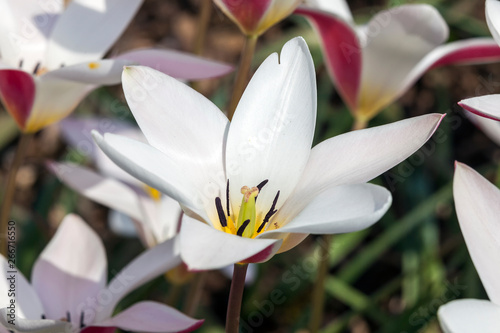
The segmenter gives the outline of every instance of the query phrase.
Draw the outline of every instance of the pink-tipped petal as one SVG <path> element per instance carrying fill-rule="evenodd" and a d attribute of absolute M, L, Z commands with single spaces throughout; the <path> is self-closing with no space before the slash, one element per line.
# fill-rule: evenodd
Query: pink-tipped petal
<path fill-rule="evenodd" d="M 97 324 L 104 326 L 110 326 L 117 327 L 123 330 L 138 332 L 155 332 L 160 333 L 181 332 L 190 332 L 198 328 L 203 324 L 204 320 L 198 320 L 189 317 L 175 309 L 160 303 L 149 301 L 146 301 L 135 304 L 121 312 L 115 316 L 105 321 Z"/>
<path fill-rule="evenodd" d="M 31 113 L 36 93 L 36 85 L 31 75 L 20 70 L 8 69 L 2 69 L 0 72 L 0 96 L 4 105 L 7 110 L 15 120 L 21 130 L 25 130 L 26 123 Z"/>
<path fill-rule="evenodd" d="M 500 222 L 499 218 L 500 214 L 500 190 L 467 165 L 460 163 L 456 163 L 453 187 L 455 206 L 462 233 L 468 248 L 469 252 L 483 284 L 491 301 L 497 305 L 500 305 L 500 283 L 498 277 L 500 274 L 500 266 L 495 263 L 500 262 Z"/>
<path fill-rule="evenodd" d="M 490 119 L 500 121 L 500 94 L 496 94 L 492 95 L 489 95 L 465 99 L 457 103 L 466 110 L 480 116 Z"/>
<path fill-rule="evenodd" d="M 118 302 L 131 291 L 173 268 L 181 263 L 178 247 L 178 238 L 173 238 L 158 245 L 146 251 L 132 261 L 113 278 L 104 292 L 111 297 L 101 306 L 97 312 L 96 322 L 100 322 L 109 318 Z"/>
<path fill-rule="evenodd" d="M 306 5 L 312 8 L 318 9 L 329 13 L 338 15 L 343 19 L 348 22 L 353 22 L 353 18 L 348 4 L 346 0 L 305 0 Z"/>
<path fill-rule="evenodd" d="M 176 78 L 186 80 L 197 80 L 211 78 L 221 76 L 229 73 L 233 70 L 232 66 L 216 61 L 211 60 L 186 53 L 173 50 L 153 49 L 145 49 L 141 50 L 135 50 L 118 55 L 113 59 L 126 61 L 137 64 L 150 67 Z"/>
<path fill-rule="evenodd" d="M 438 311 L 438 316 L 441 327 L 445 333 L 469 333 L 473 332 L 490 333 L 497 333 L 500 326 L 500 306 L 496 305 L 491 302 L 485 300 L 467 299 L 458 300 L 452 301 L 440 307 Z"/>
<path fill-rule="evenodd" d="M 99 291 L 103 289 L 106 283 L 107 275 L 107 262 L 104 247 L 98 235 L 78 216 L 70 214 L 66 216 L 52 239 L 40 255 L 35 263 L 32 274 L 32 283 L 42 302 L 47 318 L 66 318 L 69 312 L 73 324 L 79 325 L 82 308 L 88 297 L 96 297 Z"/>
<path fill-rule="evenodd" d="M 245 238 L 220 231 L 213 228 L 201 222 L 184 215 L 181 227 L 180 237 L 181 245 L 181 257 L 190 270 L 206 270 L 223 268 L 228 265 L 244 261 L 249 262 L 262 262 L 271 258 L 276 252 L 281 244 L 281 240 L 261 239 L 255 239 Z"/>
<path fill-rule="evenodd" d="M 469 112 L 466 113 L 467 118 L 481 130 L 494 142 L 500 147 L 500 122 L 496 120 L 492 120 Z"/>
<path fill-rule="evenodd" d="M 426 57 L 418 67 L 419 69 L 424 65 L 428 66 L 430 64 L 429 68 L 434 68 L 446 65 L 453 65 L 474 64 L 494 62 L 500 60 L 500 48 L 494 40 L 490 38 L 469 38 L 471 39 L 462 40 L 446 44 L 437 48 L 429 54 Z"/>
<path fill-rule="evenodd" d="M 340 17 L 326 12 L 302 6 L 296 9 L 295 13 L 302 15 L 308 18 L 320 37 L 321 43 L 325 57 L 325 62 L 331 76 L 340 94 L 352 110 L 356 110 L 358 103 L 358 95 L 361 82 L 362 60 L 362 49 L 355 30 L 351 25 Z"/>

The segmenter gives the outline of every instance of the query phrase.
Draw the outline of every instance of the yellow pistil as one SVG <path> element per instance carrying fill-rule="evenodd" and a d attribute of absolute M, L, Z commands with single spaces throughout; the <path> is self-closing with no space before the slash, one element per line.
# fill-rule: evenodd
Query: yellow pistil
<path fill-rule="evenodd" d="M 255 187 L 250 188 L 246 186 L 241 188 L 241 192 L 243 196 L 238 218 L 236 229 L 237 229 L 237 235 L 244 237 L 250 238 L 254 235 L 256 222 L 256 198 L 259 193 L 259 189 Z"/>

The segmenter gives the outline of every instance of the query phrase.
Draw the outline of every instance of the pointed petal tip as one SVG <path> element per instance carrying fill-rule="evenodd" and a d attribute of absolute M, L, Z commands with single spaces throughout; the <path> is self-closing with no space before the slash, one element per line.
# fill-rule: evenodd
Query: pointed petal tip
<path fill-rule="evenodd" d="M 104 137 L 96 130 L 92 130 L 91 133 L 92 136 L 95 142 L 99 145 L 104 141 Z"/>
<path fill-rule="evenodd" d="M 191 332 L 199 328 L 204 324 L 205 320 L 206 319 L 200 319 L 190 327 L 185 330 L 178 332 L 181 333 L 186 333 Z"/>

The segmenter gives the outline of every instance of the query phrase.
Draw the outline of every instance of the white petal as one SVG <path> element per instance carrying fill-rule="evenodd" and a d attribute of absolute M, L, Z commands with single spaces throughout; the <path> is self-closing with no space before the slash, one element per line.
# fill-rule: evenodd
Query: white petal
<path fill-rule="evenodd" d="M 269 210 L 278 191 L 280 191 L 280 199 L 276 207 L 280 207 L 296 185 L 307 163 L 312 143 L 316 119 L 316 84 L 314 67 L 310 53 L 304 40 L 299 37 L 287 42 L 283 48 L 279 60 L 277 54 L 271 55 L 263 62 L 250 81 L 238 105 L 229 130 L 227 145 L 226 170 L 230 185 L 230 195 L 233 210 L 237 215 L 242 196 L 240 191 L 243 186 L 253 187 L 265 180 L 270 180 L 259 194 L 257 211 L 265 212 Z"/>
<path fill-rule="evenodd" d="M 5 321 L 7 312 L 6 309 L 0 309 L 0 322 L 3 326 L 8 328 L 12 332 L 44 333 L 67 332 L 71 332 L 72 328 L 71 324 L 62 321 L 54 320 L 35 320 L 27 319 L 16 317 L 15 322 L 15 326 L 11 326 L 8 322 Z"/>
<path fill-rule="evenodd" d="M 494 95 L 489 95 L 465 99 L 460 101 L 458 104 L 468 111 L 483 117 L 495 120 L 500 121 L 500 94 L 492 94 Z"/>
<path fill-rule="evenodd" d="M 42 128 L 60 120 L 69 115 L 89 92 L 95 88 L 94 86 L 70 81 L 58 79 L 53 77 L 43 75 L 33 78 L 36 85 L 36 94 L 31 113 L 25 125 L 25 131 L 34 132 Z"/>
<path fill-rule="evenodd" d="M 40 255 L 35 263 L 32 274 L 32 283 L 42 302 L 47 318 L 65 318 L 69 311 L 73 324 L 79 325 L 81 307 L 88 297 L 95 297 L 101 289 L 105 287 L 107 276 L 107 265 L 104 247 L 99 237 L 80 217 L 71 214 L 66 216 L 52 239 Z"/>
<path fill-rule="evenodd" d="M 390 103 L 402 92 L 402 83 L 411 71 L 420 61 L 424 56 L 447 39 L 448 35 L 448 28 L 444 20 L 434 7 L 423 4 L 404 5 L 388 10 L 379 13 L 371 19 L 368 25 L 364 28 L 360 38 L 366 42 L 362 44 L 362 56 L 363 60 L 362 73 L 362 84 L 359 103 L 359 112 L 370 116 Z"/>
<path fill-rule="evenodd" d="M 52 32 L 47 50 L 47 59 L 49 69 L 59 68 L 63 64 L 67 66 L 82 62 L 98 60 L 104 55 L 122 33 L 144 0 L 72 0 L 67 7 L 57 22 Z"/>
<path fill-rule="evenodd" d="M 500 307 L 486 300 L 464 299 L 452 301 L 440 307 L 438 311 L 438 316 L 441 327 L 445 333 L 469 333 L 473 332 L 490 333 L 497 333 L 500 326 Z"/>
<path fill-rule="evenodd" d="M 278 221 L 283 221 L 285 225 L 276 229 L 272 223 L 269 229 L 263 234 L 265 238 L 274 233 L 284 233 L 337 234 L 358 231 L 367 228 L 376 222 L 383 216 L 390 206 L 392 202 L 392 197 L 389 191 L 383 187 L 371 184 L 355 184 L 338 186 L 325 190 L 317 194 L 301 212 L 295 216 L 291 215 L 293 212 L 283 209 L 278 212 L 273 220 Z"/>
<path fill-rule="evenodd" d="M 176 266 L 181 263 L 178 251 L 177 238 L 173 238 L 146 251 L 132 261 L 113 278 L 104 292 L 109 296 L 103 304 L 96 305 L 101 307 L 97 313 L 96 322 L 103 321 L 110 317 L 117 303 L 131 291 L 146 283 Z"/>
<path fill-rule="evenodd" d="M 500 44 L 500 3 L 495 0 L 486 0 L 485 4 L 485 8 L 486 20 L 490 31 L 493 37 L 498 44 Z"/>
<path fill-rule="evenodd" d="M 52 70 L 45 75 L 46 77 L 50 77 L 87 84 L 100 85 L 113 85 L 121 82 L 121 76 L 124 66 L 134 64 L 133 61 L 109 59 L 98 60 L 80 63 Z"/>
<path fill-rule="evenodd" d="M 281 244 L 281 240 L 261 239 L 255 239 L 245 238 L 223 232 L 215 229 L 201 222 L 184 215 L 181 227 L 180 237 L 181 239 L 181 257 L 190 270 L 206 270 L 223 268 L 228 265 L 252 259 L 251 262 L 261 262 L 266 261 L 275 254 Z"/>
<path fill-rule="evenodd" d="M 146 223 L 151 232 L 154 236 L 156 243 L 160 243 L 175 236 L 178 232 L 179 228 L 179 223 L 181 218 L 182 210 L 178 202 L 171 198 L 165 195 L 162 195 L 160 200 L 142 200 L 145 213 L 147 214 L 148 218 Z"/>
<path fill-rule="evenodd" d="M 94 139 L 99 146 L 112 161 L 135 177 L 165 194 L 173 198 L 197 214 L 208 220 L 207 216 L 204 209 L 204 201 L 199 197 L 198 187 L 193 184 L 190 174 L 173 158 L 165 154 L 151 146 L 140 142 L 123 137 L 111 134 L 106 134 L 103 138 L 98 132 L 93 132 Z"/>
<path fill-rule="evenodd" d="M 307 166 L 299 183 L 290 197 L 282 208 L 287 210 L 293 216 L 302 210 L 316 194 L 323 190 L 337 185 L 367 182 L 401 162 L 412 154 L 418 149 L 432 136 L 443 116 L 438 114 L 431 114 L 403 120 L 390 124 L 372 128 L 350 132 L 324 141 L 313 148 Z"/>
<path fill-rule="evenodd" d="M 92 200 L 112 209 L 117 210 L 135 219 L 142 220 L 145 218 L 142 211 L 137 193 L 125 184 L 111 178 L 104 177 L 87 168 L 71 163 L 64 163 L 50 162 L 48 165 L 61 181 L 74 190 Z"/>
<path fill-rule="evenodd" d="M 164 333 L 175 332 L 189 332 L 198 328 L 203 324 L 203 320 L 197 320 L 189 317 L 175 309 L 156 302 L 146 301 L 135 304 L 102 323 L 99 323 L 99 326 L 106 326 L 117 327 L 123 330 L 139 332 L 160 332 Z"/>
<path fill-rule="evenodd" d="M 323 11 L 338 15 L 338 16 L 348 22 L 353 22 L 353 18 L 347 2 L 346 0 L 305 0 L 306 4 L 311 7 L 319 9 Z"/>
<path fill-rule="evenodd" d="M 142 49 L 135 50 L 119 55 L 113 58 L 129 61 L 141 65 L 150 67 L 178 79 L 185 80 L 196 80 L 210 78 L 220 76 L 228 73 L 234 70 L 232 66 L 190 54 L 173 50 L 159 49 Z"/>
<path fill-rule="evenodd" d="M 476 115 L 471 112 L 466 113 L 467 118 L 473 122 L 477 126 L 495 143 L 500 146 L 500 122 L 495 120 L 488 119 L 481 116 Z"/>
<path fill-rule="evenodd" d="M 491 301 L 500 306 L 500 281 L 497 279 L 500 274 L 500 266 L 496 264 L 500 261 L 500 221 L 498 217 L 500 216 L 500 190 L 493 185 L 471 168 L 461 163 L 456 163 L 453 188 L 455 205 L 460 226 L 470 254 L 478 273 Z"/>
<path fill-rule="evenodd" d="M 210 101 L 203 96 L 184 84 L 170 77 L 152 69 L 145 67 L 138 66 L 126 68 L 123 73 L 123 86 L 127 101 L 142 131 L 151 145 L 166 154 L 171 161 L 194 186 L 196 193 L 190 197 L 198 202 L 197 206 L 205 207 L 210 216 L 216 215 L 214 201 L 226 184 L 223 153 L 227 133 L 228 121 L 224 114 Z M 161 189 L 150 182 L 150 186 Z M 183 202 L 188 207 L 193 206 Z"/>
<path fill-rule="evenodd" d="M 32 73 L 38 62 L 43 62 L 48 39 L 53 27 L 64 7 L 64 1 L 49 1 L 27 0 L 19 1 L 1 0 L 0 3 L 0 36 L 0 53 L 4 61 L 14 67 L 18 68 L 22 60 L 22 69 Z"/>
<path fill-rule="evenodd" d="M 258 271 L 258 265 L 256 264 L 248 264 L 247 270 L 245 278 L 245 285 L 253 285 L 257 277 Z M 232 280 L 234 271 L 234 265 L 229 265 L 219 270 L 224 276 L 230 280 Z"/>
<path fill-rule="evenodd" d="M 15 295 L 16 293 L 15 302 L 16 314 L 20 317 L 34 319 L 41 319 L 41 315 L 44 313 L 42 305 L 35 291 L 20 271 L 13 265 L 12 267 L 5 258 L 0 255 L 0 265 L 2 270 L 0 274 L 0 308 L 5 308 L 9 306 L 12 298 L 9 297 L 10 282 L 9 278 L 13 275 L 15 284 Z"/>

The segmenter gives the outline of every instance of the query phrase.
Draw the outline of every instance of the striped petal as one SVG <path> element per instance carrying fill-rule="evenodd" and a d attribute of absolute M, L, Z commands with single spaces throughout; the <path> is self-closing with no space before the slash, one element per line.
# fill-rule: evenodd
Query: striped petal
<path fill-rule="evenodd" d="M 490 119 L 500 121 L 500 94 L 496 94 L 492 95 L 489 95 L 465 99 L 457 103 L 466 110 L 480 116 Z"/>

